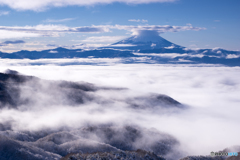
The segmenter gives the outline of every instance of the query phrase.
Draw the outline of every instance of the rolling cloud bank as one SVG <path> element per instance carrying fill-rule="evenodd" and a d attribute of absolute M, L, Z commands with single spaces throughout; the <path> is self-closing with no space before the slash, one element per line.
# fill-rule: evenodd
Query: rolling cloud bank
<path fill-rule="evenodd" d="M 239 24 L 239 0 L 229 2 L 216 0 L 210 1 L 172 0 L 19 0 L 0 0 L 0 71 L 0 160 L 240 160 L 240 130 L 239 126 L 240 118 L 240 71 Z"/>
<path fill-rule="evenodd" d="M 173 65 L 117 64 L 113 59 L 109 59 L 109 64 L 104 66 L 86 65 L 80 65 L 56 66 L 60 64 L 50 65 L 37 65 L 31 66 L 22 60 L 6 60 L 1 63 L 0 69 L 1 73 L 8 69 L 16 70 L 20 73 L 10 71 L 1 75 L 0 90 L 1 88 L 0 134 L 1 138 L 0 143 L 19 152 L 24 156 L 29 156 L 33 159 L 42 159 L 46 158 L 57 159 L 70 153 L 87 153 L 111 151 L 115 152 L 141 149 L 151 151 L 168 159 L 179 159 L 189 155 L 208 155 L 213 151 L 218 151 L 228 147 L 239 145 L 238 136 L 240 132 L 238 128 L 239 116 L 239 87 L 240 87 L 239 67 L 219 67 L 207 65 L 200 67 L 192 65 Z M 135 153 L 123 152 L 128 156 L 132 154 L 140 155 L 139 151 Z M 64 58 L 55 61 L 65 62 Z M 2 158 L 7 156 L 1 153 Z M 235 148 L 234 152 L 239 151 Z"/>

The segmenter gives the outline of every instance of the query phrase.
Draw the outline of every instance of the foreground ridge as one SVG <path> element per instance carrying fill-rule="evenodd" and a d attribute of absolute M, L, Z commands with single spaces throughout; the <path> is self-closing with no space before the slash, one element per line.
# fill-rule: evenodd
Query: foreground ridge
<path fill-rule="evenodd" d="M 121 159 L 128 160 L 166 160 L 166 159 L 153 153 L 154 152 L 148 152 L 144 150 L 139 150 L 141 149 L 134 151 L 129 151 L 109 152 L 111 153 L 107 152 L 102 153 L 100 152 L 88 154 L 76 153 L 78 154 L 70 154 L 63 158 L 60 159 L 62 160 L 99 160 L 117 160 Z"/>

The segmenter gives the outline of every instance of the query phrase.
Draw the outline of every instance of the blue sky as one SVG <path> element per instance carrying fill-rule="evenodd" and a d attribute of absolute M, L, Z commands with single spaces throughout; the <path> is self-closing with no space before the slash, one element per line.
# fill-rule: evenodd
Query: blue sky
<path fill-rule="evenodd" d="M 239 30 L 240 26 L 240 0 L 137 0 L 93 0 L 89 1 L 77 0 L 17 0 L 0 0 L 0 51 L 7 52 L 11 52 L 22 49 L 33 50 L 39 50 L 53 48 L 60 46 L 69 48 L 94 47 L 110 44 L 122 39 L 130 36 L 136 29 L 153 29 L 161 27 L 161 30 L 158 30 L 161 36 L 174 43 L 190 48 L 213 48 L 218 47 L 233 50 L 240 50 L 240 34 Z M 180 29 L 168 30 L 169 26 Z"/>

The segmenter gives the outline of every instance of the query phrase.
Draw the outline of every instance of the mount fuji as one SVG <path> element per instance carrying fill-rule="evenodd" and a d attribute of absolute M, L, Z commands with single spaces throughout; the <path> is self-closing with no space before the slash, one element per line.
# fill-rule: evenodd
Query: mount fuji
<path fill-rule="evenodd" d="M 111 47 L 120 49 L 139 50 L 144 50 L 148 49 L 149 50 L 153 49 L 168 48 L 184 48 L 171 42 L 161 37 L 157 31 L 143 30 L 144 31 L 139 31 L 138 34 L 126 39 L 120 41 L 111 45 Z"/>
<path fill-rule="evenodd" d="M 189 49 L 176 44 L 169 41 L 161 37 L 157 31 L 151 30 L 143 30 L 137 32 L 137 34 L 108 46 L 85 50 L 87 49 L 68 49 L 60 47 L 53 49 L 38 51 L 30 51 L 24 50 L 12 53 L 6 53 L 0 52 L 0 58 L 17 59 L 30 59 L 63 58 L 121 58 L 121 63 L 152 63 L 183 64 L 218 64 L 232 66 L 240 66 L 240 51 L 231 51 L 219 48 L 209 49 Z"/>

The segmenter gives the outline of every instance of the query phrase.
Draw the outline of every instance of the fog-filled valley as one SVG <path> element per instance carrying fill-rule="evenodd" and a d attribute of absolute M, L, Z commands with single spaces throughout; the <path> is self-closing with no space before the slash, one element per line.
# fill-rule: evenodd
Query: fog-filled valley
<path fill-rule="evenodd" d="M 240 34 L 239 30 L 240 0 L 225 1 L 221 0 L 87 0 L 0 0 L 0 160 L 240 160 L 240 115 Z"/>
<path fill-rule="evenodd" d="M 13 159 L 27 157 L 31 159 L 60 159 L 68 154 L 78 153 L 113 152 L 115 157 L 117 153 L 123 153 L 126 158 L 134 154 L 138 158 L 146 154 L 145 151 L 150 151 L 149 153 L 153 158 L 155 154 L 167 159 L 178 159 L 188 156 L 196 156 L 200 155 L 207 156 L 213 151 L 217 152 L 229 147 L 240 145 L 239 138 L 240 130 L 237 126 L 239 121 L 240 85 L 239 67 L 229 67 L 209 65 L 179 65 L 117 64 L 114 59 L 109 59 L 109 63 L 105 65 L 69 65 L 59 66 L 59 61 L 52 65 L 30 65 L 21 60 L 8 60 L 1 64 L 0 69 L 1 108 L 0 113 L 0 139 L 2 159 Z M 236 147 L 230 151 L 238 152 Z M 5 149 L 9 153 L 3 153 Z M 128 152 L 140 150 L 136 152 Z"/>

